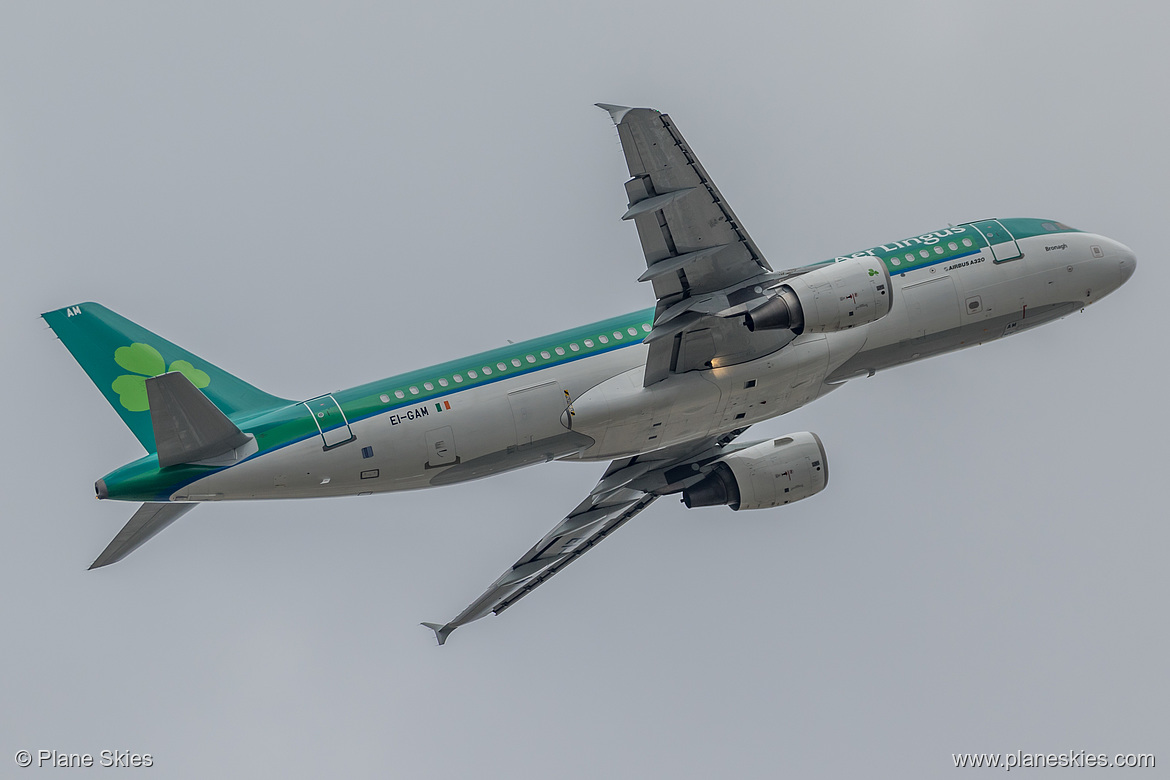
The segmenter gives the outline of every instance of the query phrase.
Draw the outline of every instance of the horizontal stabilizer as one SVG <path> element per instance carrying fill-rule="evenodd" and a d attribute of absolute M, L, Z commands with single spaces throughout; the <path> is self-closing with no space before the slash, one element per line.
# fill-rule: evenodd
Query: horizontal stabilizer
<path fill-rule="evenodd" d="M 235 424 L 181 372 L 172 372 L 146 379 L 146 385 L 151 419 L 160 468 L 203 460 L 224 454 L 246 444 L 250 439 Z"/>
<path fill-rule="evenodd" d="M 184 514 L 194 508 L 195 504 L 161 503 L 145 503 L 136 512 L 89 568 L 95 569 L 117 562 L 139 547 Z"/>

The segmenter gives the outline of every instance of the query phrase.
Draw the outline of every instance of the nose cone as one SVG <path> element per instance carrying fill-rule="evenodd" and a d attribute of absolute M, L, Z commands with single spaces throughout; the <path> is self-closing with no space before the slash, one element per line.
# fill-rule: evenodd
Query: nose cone
<path fill-rule="evenodd" d="M 1136 268 L 1136 256 L 1129 248 L 1119 244 L 1120 252 L 1120 276 L 1121 284 L 1125 284 L 1132 276 Z"/>

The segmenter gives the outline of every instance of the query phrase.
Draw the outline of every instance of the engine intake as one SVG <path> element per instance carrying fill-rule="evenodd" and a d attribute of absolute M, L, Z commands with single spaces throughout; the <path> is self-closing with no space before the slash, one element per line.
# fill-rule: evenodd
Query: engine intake
<path fill-rule="evenodd" d="M 774 293 L 773 298 L 745 314 L 745 322 L 749 330 L 789 329 L 799 335 L 805 331 L 816 333 L 834 332 L 873 322 L 889 313 L 892 305 L 892 284 L 888 269 L 880 259 L 868 255 L 830 264 L 788 279 Z"/>
<path fill-rule="evenodd" d="M 828 477 L 826 452 L 818 436 L 810 432 L 800 432 L 757 444 L 721 457 L 703 479 L 683 491 L 683 500 L 688 508 L 725 505 L 734 510 L 767 508 L 788 504 L 814 495 L 826 488 Z"/>

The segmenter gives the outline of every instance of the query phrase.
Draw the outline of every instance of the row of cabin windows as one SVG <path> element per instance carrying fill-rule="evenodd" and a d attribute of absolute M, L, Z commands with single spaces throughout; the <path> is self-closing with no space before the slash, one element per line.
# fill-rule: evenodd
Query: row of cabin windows
<path fill-rule="evenodd" d="M 510 360 L 512 367 L 519 368 L 526 364 L 536 364 L 538 359 L 535 354 L 526 354 L 523 359 L 515 358 Z M 481 372 L 485 377 L 493 374 L 493 367 L 485 365 L 478 370 L 472 369 L 465 372 L 468 379 L 478 379 Z M 627 336 L 639 336 L 638 328 L 632 326 L 627 328 L 625 333 L 616 329 L 612 334 L 612 339 L 620 341 Z M 405 390 L 394 390 L 394 396 L 398 399 L 404 399 L 407 394 L 417 395 L 421 392 L 418 386 L 411 386 Z M 553 356 L 549 350 L 543 350 L 538 353 L 541 360 L 550 360 Z M 576 342 L 568 344 L 568 352 L 579 352 L 581 348 Z M 567 354 L 565 347 L 557 346 L 553 350 L 557 356 L 563 356 Z M 457 384 L 464 382 L 464 375 L 456 373 L 450 378 Z M 498 362 L 494 369 L 503 372 L 509 368 L 506 362 Z M 593 338 L 587 338 L 582 342 L 587 349 L 596 346 Z M 603 344 L 609 344 L 610 336 L 604 334 L 597 337 L 597 341 Z M 429 381 L 423 383 L 422 388 L 426 391 L 433 391 L 436 385 Z M 450 386 L 447 378 L 438 378 L 437 382 L 440 387 Z M 390 395 L 382 394 L 379 399 L 384 403 L 390 403 Z M 648 333 L 651 329 L 650 324 L 641 324 L 642 331 Z"/>
<path fill-rule="evenodd" d="M 914 253 L 906 253 L 904 257 L 906 262 L 913 263 L 916 259 Z M 969 238 L 962 238 L 962 246 L 969 248 L 973 246 L 973 241 Z M 922 249 L 918 253 L 921 258 L 925 259 L 931 256 L 930 250 Z M 893 256 L 889 259 L 893 265 L 897 266 L 901 264 L 902 258 L 897 256 Z M 947 244 L 947 248 L 952 251 L 957 251 L 959 247 L 958 243 L 952 241 Z M 944 254 L 944 248 L 940 245 L 936 245 L 933 249 L 934 253 L 938 255 Z"/>

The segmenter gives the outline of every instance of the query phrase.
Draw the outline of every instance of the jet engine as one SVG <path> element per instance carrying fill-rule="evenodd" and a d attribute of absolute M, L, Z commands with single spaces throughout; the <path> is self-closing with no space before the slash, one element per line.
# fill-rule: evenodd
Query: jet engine
<path fill-rule="evenodd" d="M 827 487 L 827 456 L 819 437 L 810 432 L 800 432 L 757 444 L 721 457 L 702 480 L 683 490 L 683 500 L 687 507 L 727 505 L 734 510 L 767 508 L 787 504 L 814 495 Z"/>
<path fill-rule="evenodd" d="M 823 333 L 843 330 L 872 322 L 888 314 L 892 305 L 892 286 L 889 271 L 880 259 L 869 255 L 829 264 L 817 269 L 784 280 L 783 284 L 773 290 L 771 299 L 745 314 L 748 330 L 790 329 L 798 335 L 804 332 Z"/>

